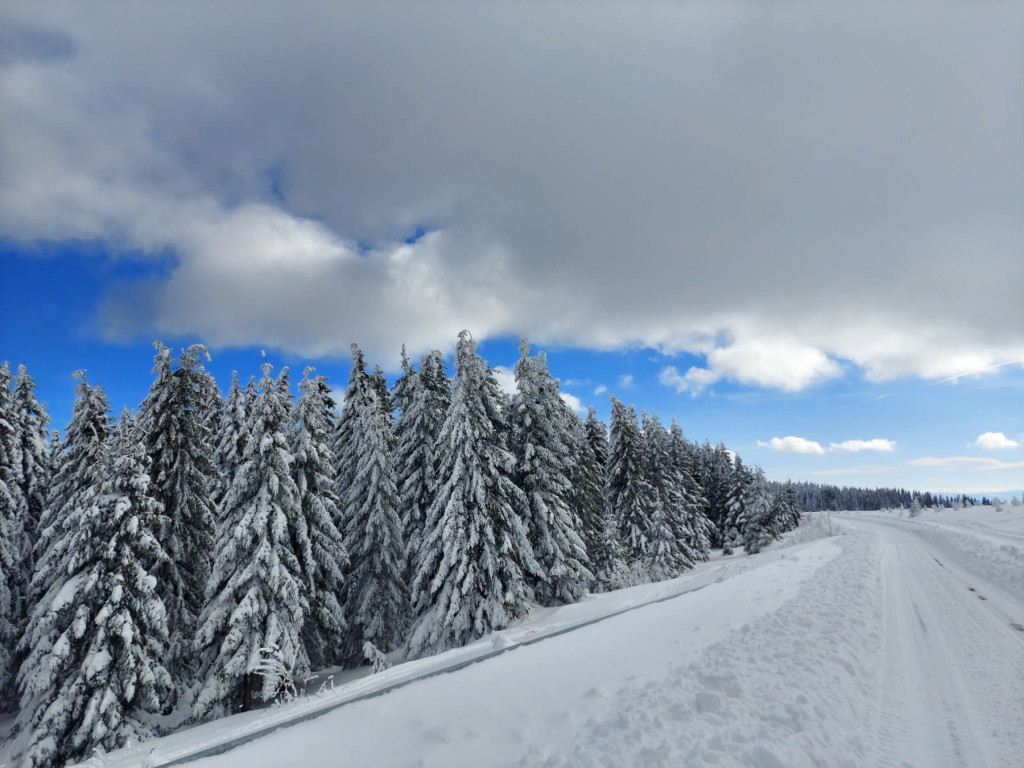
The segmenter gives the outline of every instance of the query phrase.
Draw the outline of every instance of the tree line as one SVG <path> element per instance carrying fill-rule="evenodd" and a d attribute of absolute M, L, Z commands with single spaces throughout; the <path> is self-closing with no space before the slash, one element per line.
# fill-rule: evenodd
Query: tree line
<path fill-rule="evenodd" d="M 600 422 L 592 408 L 584 419 L 564 404 L 543 355 L 521 341 L 514 396 L 504 394 L 468 331 L 459 335 L 451 378 L 438 350 L 412 365 L 403 349 L 401 374 L 390 388 L 379 366 L 370 370 L 357 345 L 342 404 L 335 403 L 326 379 L 307 366 L 294 394 L 288 368 L 275 372 L 269 362 L 243 387 L 235 373 L 224 397 L 203 363 L 210 358 L 201 344 L 173 353 L 157 341 L 152 386 L 138 410 L 112 418 L 104 392 L 79 371 L 72 417 L 62 437 L 48 432 L 48 416 L 23 365 L 13 378 L 6 362 L 0 369 L 0 698 L 4 710 L 17 712 L 17 758 L 22 766 L 44 766 L 77 760 L 171 728 L 183 720 L 198 722 L 249 708 L 280 695 L 281 676 L 266 673 L 269 659 L 300 681 L 315 668 L 382 663 L 386 654 L 412 658 L 458 647 L 525 616 L 533 605 L 564 605 L 593 592 L 674 577 L 710 555 L 711 548 L 756 552 L 799 523 L 801 485 L 772 483 L 723 446 L 689 441 L 680 427 L 611 398 L 610 426 Z"/>
<path fill-rule="evenodd" d="M 927 508 L 945 508 L 971 506 L 978 504 L 987 505 L 992 502 L 985 496 L 980 499 L 962 494 L 934 494 L 930 492 L 910 491 L 900 488 L 868 488 L 839 486 L 806 482 L 795 482 L 793 486 L 800 509 L 805 512 L 834 511 L 868 511 L 884 509 L 909 509 L 915 506 Z"/>

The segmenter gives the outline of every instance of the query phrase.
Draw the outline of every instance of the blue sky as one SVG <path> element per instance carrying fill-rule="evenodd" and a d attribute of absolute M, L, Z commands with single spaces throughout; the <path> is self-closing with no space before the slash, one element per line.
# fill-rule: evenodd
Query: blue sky
<path fill-rule="evenodd" d="M 512 368 L 520 333 L 544 350 L 566 393 L 607 415 L 607 393 L 679 421 L 692 439 L 722 441 L 774 477 L 970 493 L 1023 488 L 1024 288 L 1023 20 L 1014 5 L 847 7 L 793 4 L 773 11 L 742 3 L 636 7 L 560 4 L 410 5 L 348 3 L 283 6 L 151 4 L 0 4 L 0 279 L 4 293 L 0 358 L 29 365 L 58 427 L 66 421 L 78 367 L 108 391 L 114 409 L 139 403 L 149 383 L 153 341 L 209 343 L 217 382 L 258 371 L 261 349 L 298 376 L 307 362 L 342 386 L 352 340 L 393 373 L 403 341 L 415 357 L 434 346 L 449 351 L 460 328 L 471 328 L 490 364 Z"/>

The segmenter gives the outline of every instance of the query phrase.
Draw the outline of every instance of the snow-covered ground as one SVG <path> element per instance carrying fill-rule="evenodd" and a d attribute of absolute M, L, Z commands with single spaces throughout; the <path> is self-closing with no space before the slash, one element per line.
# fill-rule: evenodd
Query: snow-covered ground
<path fill-rule="evenodd" d="M 92 762 L 111 766 L 189 764 L 205 768 L 296 765 L 453 766 L 521 765 L 854 766 L 1020 766 L 1024 747 L 1024 507 L 1001 511 L 978 507 L 905 519 L 894 513 L 833 515 L 836 537 L 814 539 L 822 525 L 797 530 L 787 541 L 753 557 L 716 558 L 677 580 L 596 596 L 576 605 L 537 611 L 523 624 L 447 654 L 404 664 L 295 703 L 199 726 Z M 230 750 L 195 760 L 212 749 Z"/>

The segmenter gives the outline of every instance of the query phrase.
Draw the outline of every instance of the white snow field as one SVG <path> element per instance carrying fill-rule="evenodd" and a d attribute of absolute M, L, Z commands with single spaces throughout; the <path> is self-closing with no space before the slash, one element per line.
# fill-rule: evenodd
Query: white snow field
<path fill-rule="evenodd" d="M 90 761 L 105 766 L 190 764 L 200 768 L 305 766 L 759 766 L 1024 766 L 1024 507 L 1005 511 L 977 507 L 905 519 L 886 513 L 833 515 L 834 537 L 810 540 L 823 525 L 805 526 L 758 556 L 717 557 L 675 580 L 592 597 L 576 605 L 535 611 L 526 622 L 469 646 L 346 683 L 328 694 L 211 723 Z"/>

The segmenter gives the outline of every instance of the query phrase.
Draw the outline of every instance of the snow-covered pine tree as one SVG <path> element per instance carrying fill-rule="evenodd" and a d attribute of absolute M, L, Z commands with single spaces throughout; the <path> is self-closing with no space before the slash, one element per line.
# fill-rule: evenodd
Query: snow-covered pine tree
<path fill-rule="evenodd" d="M 0 711 L 7 711 L 13 707 L 14 650 L 18 640 L 20 606 L 18 600 L 23 591 L 22 566 L 20 561 L 21 517 L 25 502 L 22 496 L 20 439 L 17 420 L 10 389 L 11 379 L 8 362 L 0 363 Z"/>
<path fill-rule="evenodd" d="M 531 357 L 528 341 L 524 336 L 519 345 L 520 357 L 514 369 L 517 391 L 512 400 L 511 413 L 510 447 L 516 460 L 515 481 L 523 493 L 518 513 L 525 523 L 535 557 L 545 575 L 530 581 L 536 599 L 543 605 L 575 602 L 587 592 L 594 578 L 589 568 L 589 558 L 578 530 L 581 526 L 578 516 L 570 509 L 572 457 L 568 444 L 569 414 L 558 393 L 558 382 L 550 377 L 543 352 Z"/>
<path fill-rule="evenodd" d="M 56 542 L 64 538 L 79 525 L 78 517 L 83 509 L 90 505 L 103 478 L 103 469 L 106 465 L 107 445 L 111 430 L 106 397 L 101 388 L 89 386 L 84 371 L 77 371 L 72 375 L 79 380 L 71 418 L 65 430 L 65 438 L 62 443 L 55 440 L 51 463 L 55 470 L 45 509 L 41 519 L 35 551 L 36 566 L 30 586 L 30 601 L 34 606 L 62 575 L 54 569 L 59 565 L 47 554 Z"/>
<path fill-rule="evenodd" d="M 751 482 L 748 492 L 747 524 L 743 534 L 743 542 L 747 554 L 754 554 L 764 549 L 781 533 L 776 515 L 776 508 L 772 503 L 768 481 L 760 467 L 756 467 L 751 476 Z"/>
<path fill-rule="evenodd" d="M 333 430 L 333 402 L 326 379 L 321 376 L 310 378 L 313 368 L 307 367 L 299 384 L 300 395 L 294 409 L 293 461 L 292 472 L 299 494 L 301 513 L 299 520 L 306 530 L 296 538 L 309 541 L 308 551 L 304 546 L 298 553 L 309 607 L 303 626 L 302 635 L 309 659 L 314 667 L 333 665 L 340 661 L 339 649 L 347 624 L 340 598 L 344 592 L 344 573 L 348 566 L 348 558 L 341 535 L 336 526 L 339 515 L 339 504 L 335 487 L 333 457 L 329 445 Z"/>
<path fill-rule="evenodd" d="M 409 594 L 403 572 L 405 549 L 398 509 L 398 496 L 393 459 L 393 438 L 390 419 L 379 401 L 377 387 L 370 385 L 345 402 L 352 415 L 349 448 L 354 464 L 354 472 L 345 497 L 347 524 L 343 534 L 351 566 L 346 576 L 345 607 L 349 625 L 344 654 L 348 661 L 355 662 L 362 659 L 364 644 L 368 642 L 384 653 L 399 647 L 403 641 L 410 617 Z"/>
<path fill-rule="evenodd" d="M 496 380 L 476 350 L 476 344 L 467 330 L 459 334 L 455 360 L 456 371 L 451 404 L 440 433 L 437 493 L 428 511 L 426 533 L 413 586 L 415 606 L 419 618 L 411 634 L 408 648 L 413 656 L 460 646 L 490 631 L 500 629 L 528 612 L 529 591 L 525 579 L 544 575 L 536 561 L 524 525 L 514 510 L 522 504 L 522 491 L 513 483 L 514 458 L 502 444 L 503 416 Z"/>
<path fill-rule="evenodd" d="M 670 455 L 670 437 L 655 412 L 649 417 L 643 415 L 642 421 L 646 460 L 646 477 L 654 492 L 652 507 L 652 526 L 649 536 L 651 547 L 648 569 L 655 580 L 671 578 L 693 565 L 695 558 L 690 543 L 694 536 L 690 529 L 681 476 Z"/>
<path fill-rule="evenodd" d="M 603 472 L 605 471 L 608 463 L 609 447 L 609 441 L 608 430 L 605 424 L 597 418 L 595 407 L 589 407 L 585 425 L 587 440 L 596 459 Z"/>
<path fill-rule="evenodd" d="M 651 522 L 652 489 L 646 477 L 646 463 L 645 448 L 634 409 L 625 405 L 612 396 L 610 439 L 606 489 L 608 505 L 622 541 L 627 565 L 636 572 L 637 578 L 643 578 L 643 563 L 648 554 Z"/>
<path fill-rule="evenodd" d="M 607 472 L 609 450 L 608 437 L 608 430 L 605 424 L 597 418 L 595 409 L 590 406 L 584 426 L 587 444 L 600 472 L 602 507 L 600 523 L 600 537 L 590 555 L 597 580 L 596 588 L 600 590 L 613 590 L 632 585 L 635 580 L 625 561 L 624 549 L 619 533 L 617 522 L 608 503 Z"/>
<path fill-rule="evenodd" d="M 741 458 L 737 455 L 734 462 L 729 492 L 726 504 L 727 516 L 724 522 L 723 543 L 724 554 L 731 554 L 734 549 L 743 544 L 744 536 L 748 521 L 753 476 L 749 469 L 744 465 Z"/>
<path fill-rule="evenodd" d="M 48 489 L 51 484 L 51 471 L 47 429 L 49 418 L 44 406 L 36 400 L 35 393 L 36 384 L 22 364 L 15 378 L 13 394 L 13 408 L 20 442 L 19 451 L 21 460 L 20 477 L 20 500 L 21 504 L 16 527 L 21 539 L 15 541 L 15 551 L 11 555 L 20 562 L 19 593 L 16 598 L 15 612 L 20 622 L 27 618 L 28 608 L 28 588 L 35 565 L 34 551 L 40 521 L 45 508 Z"/>
<path fill-rule="evenodd" d="M 79 486 L 68 497 L 54 525 L 61 527 L 38 564 L 37 585 L 46 587 L 33 610 L 20 647 L 26 657 L 17 676 L 22 699 L 19 720 L 27 742 L 20 766 L 32 768 L 76 762 L 89 756 L 96 747 L 108 751 L 152 734 L 146 714 L 159 713 L 171 702 L 173 685 L 163 663 L 167 640 L 166 611 L 156 589 L 154 567 L 166 558 L 156 537 L 162 508 L 152 495 L 140 433 L 128 418 L 108 445 L 104 439 L 108 428 L 105 398 L 99 388 L 90 389 L 82 378 L 67 439 L 68 461 L 61 473 L 77 468 L 75 480 L 64 476 L 65 484 Z"/>
<path fill-rule="evenodd" d="M 207 659 L 206 680 L 194 705 L 197 718 L 250 709 L 258 686 L 267 700 L 277 693 L 271 678 L 256 679 L 263 649 L 277 646 L 285 663 L 301 678 L 308 670 L 308 660 L 301 637 L 307 607 L 298 552 L 310 546 L 294 540 L 301 516 L 300 494 L 291 474 L 291 432 L 286 400 L 280 395 L 280 387 L 271 377 L 271 364 L 263 363 L 260 390 L 252 405 L 244 453 L 224 502 L 215 559 L 206 592 L 207 603 L 201 615 L 194 647 Z"/>
<path fill-rule="evenodd" d="M 378 405 L 390 424 L 393 420 L 395 408 L 395 404 L 385 376 L 379 364 L 375 364 L 372 372 L 369 378 L 370 385 L 374 389 L 377 399 Z"/>
<path fill-rule="evenodd" d="M 434 496 L 436 483 L 437 442 L 451 399 L 451 391 L 440 351 L 435 350 L 421 358 L 419 372 L 405 374 L 406 383 L 399 404 L 400 412 L 395 425 L 395 457 L 396 479 L 399 496 L 399 511 L 406 548 L 405 572 L 407 583 L 411 584 L 415 571 L 423 538 L 427 510 Z"/>
<path fill-rule="evenodd" d="M 681 501 L 687 520 L 690 538 L 688 542 L 694 559 L 701 561 L 708 561 L 710 554 L 711 541 L 714 535 L 712 523 L 706 514 L 707 502 L 700 484 L 695 477 L 698 447 L 685 439 L 682 429 L 673 418 L 669 432 L 669 461 L 673 464 L 679 480 L 682 497 Z"/>
<path fill-rule="evenodd" d="M 407 409 L 412 399 L 415 388 L 417 373 L 407 354 L 406 346 L 403 344 L 401 348 L 401 366 L 402 372 L 393 385 L 390 396 L 390 400 L 397 412 L 396 419 L 401 418 L 401 414 Z"/>
<path fill-rule="evenodd" d="M 777 489 L 772 501 L 773 510 L 773 518 L 776 522 L 777 530 L 779 534 L 795 529 L 799 525 L 801 514 L 797 500 L 796 489 L 791 481 L 787 481 L 782 487 Z"/>
<path fill-rule="evenodd" d="M 729 495 L 732 485 L 732 458 L 723 443 L 713 447 L 706 441 L 701 448 L 702 484 L 708 504 L 707 515 L 713 526 L 712 547 L 723 546 L 727 518 L 729 513 L 728 505 Z"/>
<path fill-rule="evenodd" d="M 237 371 L 232 371 L 232 380 L 222 410 L 219 421 L 219 429 L 215 451 L 215 463 L 219 471 L 220 479 L 215 497 L 218 507 L 226 494 L 234 474 L 241 460 L 247 438 L 245 431 L 247 422 L 247 403 L 249 399 L 240 386 Z"/>
<path fill-rule="evenodd" d="M 591 571 L 596 573 L 601 566 L 600 553 L 603 541 L 605 514 L 604 487 L 604 476 L 603 469 L 588 441 L 585 424 L 577 414 L 566 409 L 567 428 L 565 432 L 570 458 L 570 488 L 568 498 L 570 509 L 574 510 L 579 521 L 579 533 L 586 549 Z"/>
<path fill-rule="evenodd" d="M 348 526 L 349 516 L 346 506 L 346 499 L 356 471 L 355 457 L 353 451 L 353 436 L 355 413 L 354 404 L 363 398 L 365 390 L 371 386 L 364 356 L 358 345 L 353 343 L 351 347 L 353 361 L 339 417 L 336 422 L 333 449 L 335 462 L 337 490 L 341 504 L 341 517 L 337 524 L 343 535 Z"/>
<path fill-rule="evenodd" d="M 154 371 L 156 377 L 141 407 L 140 422 L 143 428 L 152 481 L 152 493 L 164 508 L 165 526 L 159 533 L 161 546 L 168 556 L 156 569 L 157 587 L 167 609 L 171 642 L 168 666 L 175 676 L 193 668 L 191 650 L 197 618 L 204 605 L 204 590 L 209 576 L 216 515 L 213 499 L 221 479 L 214 463 L 211 435 L 206 421 L 210 407 L 209 378 L 199 359 L 207 354 L 204 346 L 194 345 L 182 351 L 173 370 L 170 349 L 156 341 Z"/>

